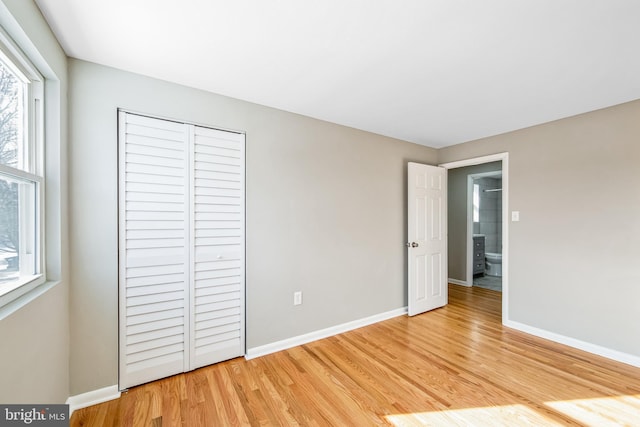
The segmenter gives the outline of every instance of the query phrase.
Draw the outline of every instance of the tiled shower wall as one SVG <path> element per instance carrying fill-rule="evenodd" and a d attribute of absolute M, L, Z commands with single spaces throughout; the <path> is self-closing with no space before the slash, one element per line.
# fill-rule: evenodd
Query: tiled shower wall
<path fill-rule="evenodd" d="M 474 223 L 474 234 L 485 234 L 485 252 L 502 253 L 502 191 L 488 192 L 484 190 L 502 188 L 502 178 L 479 178 L 473 182 L 480 185 L 480 207 L 479 211 L 480 223 Z"/>

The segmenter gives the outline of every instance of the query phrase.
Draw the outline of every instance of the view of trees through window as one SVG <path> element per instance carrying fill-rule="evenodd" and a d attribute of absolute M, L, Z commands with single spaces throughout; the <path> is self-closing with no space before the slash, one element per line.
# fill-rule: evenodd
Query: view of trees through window
<path fill-rule="evenodd" d="M 14 168 L 20 168 L 20 153 L 24 118 L 23 97 L 24 83 L 0 60 L 0 164 Z M 19 232 L 20 228 L 19 201 L 20 184 L 12 180 L 9 176 L 2 174 L 0 178 L 0 283 L 15 279 L 19 272 L 19 247 L 20 243 Z"/>

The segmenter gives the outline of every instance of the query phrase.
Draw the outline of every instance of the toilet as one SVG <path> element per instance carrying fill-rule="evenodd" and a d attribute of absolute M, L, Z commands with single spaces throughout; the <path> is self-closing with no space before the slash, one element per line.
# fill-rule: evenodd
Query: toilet
<path fill-rule="evenodd" d="M 502 253 L 497 253 L 485 252 L 485 274 L 491 276 L 502 277 Z"/>

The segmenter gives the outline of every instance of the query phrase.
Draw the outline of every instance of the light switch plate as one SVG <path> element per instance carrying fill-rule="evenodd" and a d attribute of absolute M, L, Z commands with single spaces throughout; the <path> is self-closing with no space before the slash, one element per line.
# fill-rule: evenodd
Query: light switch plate
<path fill-rule="evenodd" d="M 301 291 L 297 291 L 295 292 L 294 293 L 294 305 L 301 305 L 302 303 L 302 293 Z"/>
<path fill-rule="evenodd" d="M 518 222 L 519 220 L 519 211 L 512 211 L 512 213 L 511 218 L 513 222 Z"/>

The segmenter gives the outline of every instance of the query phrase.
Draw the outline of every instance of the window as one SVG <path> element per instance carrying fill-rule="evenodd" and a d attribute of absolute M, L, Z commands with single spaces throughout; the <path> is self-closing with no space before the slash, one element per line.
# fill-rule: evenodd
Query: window
<path fill-rule="evenodd" d="M 5 35 L 0 32 L 0 303 L 10 293 L 14 298 L 45 281 L 43 269 L 42 206 L 43 197 L 42 130 L 43 80 L 35 69 Z"/>
<path fill-rule="evenodd" d="M 479 184 L 473 184 L 473 222 L 477 223 L 480 221 L 480 217 L 479 213 L 480 209 L 480 188 Z"/>

